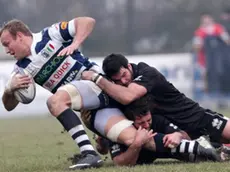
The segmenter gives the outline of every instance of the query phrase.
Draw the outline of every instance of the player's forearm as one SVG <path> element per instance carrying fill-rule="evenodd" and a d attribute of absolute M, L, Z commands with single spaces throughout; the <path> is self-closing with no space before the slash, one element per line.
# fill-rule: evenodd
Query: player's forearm
<path fill-rule="evenodd" d="M 76 34 L 73 41 L 73 44 L 77 44 L 75 45 L 80 46 L 83 41 L 89 36 L 93 29 L 95 24 L 95 19 L 88 17 L 78 17 L 76 18 L 75 18 L 74 22 L 75 26 L 75 30 Z"/>
<path fill-rule="evenodd" d="M 116 165 L 121 166 L 131 166 L 135 165 L 139 156 L 139 154 L 142 148 L 134 143 L 132 144 L 131 144 L 129 148 L 123 153 L 113 158 L 113 161 Z"/>
<path fill-rule="evenodd" d="M 132 102 L 135 98 L 135 94 L 132 92 L 134 91 L 129 89 L 129 88 L 115 84 L 111 82 L 104 78 L 102 78 L 98 83 L 97 81 L 97 85 L 111 97 L 122 104 L 126 105 Z"/>
<path fill-rule="evenodd" d="M 18 104 L 19 103 L 15 98 L 13 92 L 8 91 L 4 91 L 2 98 L 3 103 L 6 110 L 9 111 L 13 110 Z"/>

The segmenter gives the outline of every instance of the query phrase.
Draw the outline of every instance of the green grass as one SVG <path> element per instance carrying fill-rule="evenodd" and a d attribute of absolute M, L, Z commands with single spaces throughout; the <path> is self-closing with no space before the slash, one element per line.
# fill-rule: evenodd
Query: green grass
<path fill-rule="evenodd" d="M 34 118 L 12 119 L 0 119 L 0 172 L 60 172 L 69 171 L 68 167 L 71 163 L 66 159 L 69 157 L 78 152 L 78 150 L 75 144 L 67 133 L 60 133 L 63 129 L 57 120 L 51 117 L 38 117 Z M 127 171 L 138 172 L 140 171 L 145 172 L 180 172 L 184 171 L 189 172 L 195 172 L 197 171 L 202 172 L 211 171 L 215 172 L 230 171 L 230 162 L 220 163 L 214 163 L 208 162 L 196 164 L 188 164 L 173 160 L 158 160 L 152 165 L 148 166 L 124 167 L 114 167 L 112 164 L 110 159 L 108 158 L 105 163 L 104 167 L 97 169 L 89 169 L 83 171 L 108 172 L 118 171 L 121 172 L 129 172 Z M 92 134 L 89 135 L 92 139 Z"/>

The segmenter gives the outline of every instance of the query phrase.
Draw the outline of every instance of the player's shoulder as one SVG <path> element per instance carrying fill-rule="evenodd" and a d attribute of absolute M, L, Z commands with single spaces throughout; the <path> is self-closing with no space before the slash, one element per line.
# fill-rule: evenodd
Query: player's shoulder
<path fill-rule="evenodd" d="M 147 64 L 143 62 L 139 62 L 136 66 L 137 70 L 139 71 L 146 70 L 147 69 L 151 67 Z"/>
<path fill-rule="evenodd" d="M 139 62 L 137 65 L 137 69 L 139 72 L 140 73 L 144 73 L 149 72 L 154 73 L 158 73 L 157 69 L 155 67 L 151 66 L 146 63 L 142 62 Z"/>

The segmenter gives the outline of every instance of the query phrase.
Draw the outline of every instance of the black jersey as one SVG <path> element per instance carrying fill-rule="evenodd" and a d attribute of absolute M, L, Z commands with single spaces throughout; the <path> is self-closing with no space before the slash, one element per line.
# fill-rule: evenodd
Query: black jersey
<path fill-rule="evenodd" d="M 168 82 L 164 76 L 155 68 L 150 66 L 142 62 L 137 64 L 131 64 L 133 69 L 133 82 L 143 86 L 147 89 L 148 94 L 152 97 L 154 108 L 152 112 L 154 114 L 158 114 L 166 116 L 169 120 L 181 127 L 181 124 L 185 124 L 196 122 L 202 118 L 198 112 L 205 110 L 197 103 L 187 97 L 173 86 L 170 82 Z"/>
<path fill-rule="evenodd" d="M 178 132 L 182 130 L 179 127 L 168 120 L 164 116 L 160 115 L 152 115 L 152 120 L 151 129 L 152 129 L 154 133 L 155 132 L 166 134 L 171 134 L 169 133 Z"/>

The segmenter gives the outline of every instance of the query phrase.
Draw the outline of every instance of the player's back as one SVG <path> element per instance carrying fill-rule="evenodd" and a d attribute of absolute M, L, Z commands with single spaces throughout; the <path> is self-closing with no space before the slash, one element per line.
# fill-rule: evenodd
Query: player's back
<path fill-rule="evenodd" d="M 204 109 L 199 106 L 200 105 L 187 97 L 182 93 L 171 83 L 164 77 L 164 75 L 159 72 L 156 68 L 152 67 L 145 63 L 142 62 L 137 65 L 133 65 L 135 73 L 135 74 L 134 78 L 138 76 L 142 76 L 139 80 L 133 79 L 137 83 L 144 86 L 147 88 L 148 94 L 151 95 L 152 100 L 154 108 L 153 107 L 152 113 L 155 114 L 161 114 L 165 116 L 166 116 L 172 120 L 176 117 L 177 120 L 186 121 L 186 119 L 190 116 L 194 116 L 194 114 L 203 110 Z M 193 120 L 196 120 L 195 116 Z M 190 122 L 192 121 L 188 121 L 186 122 Z"/>

